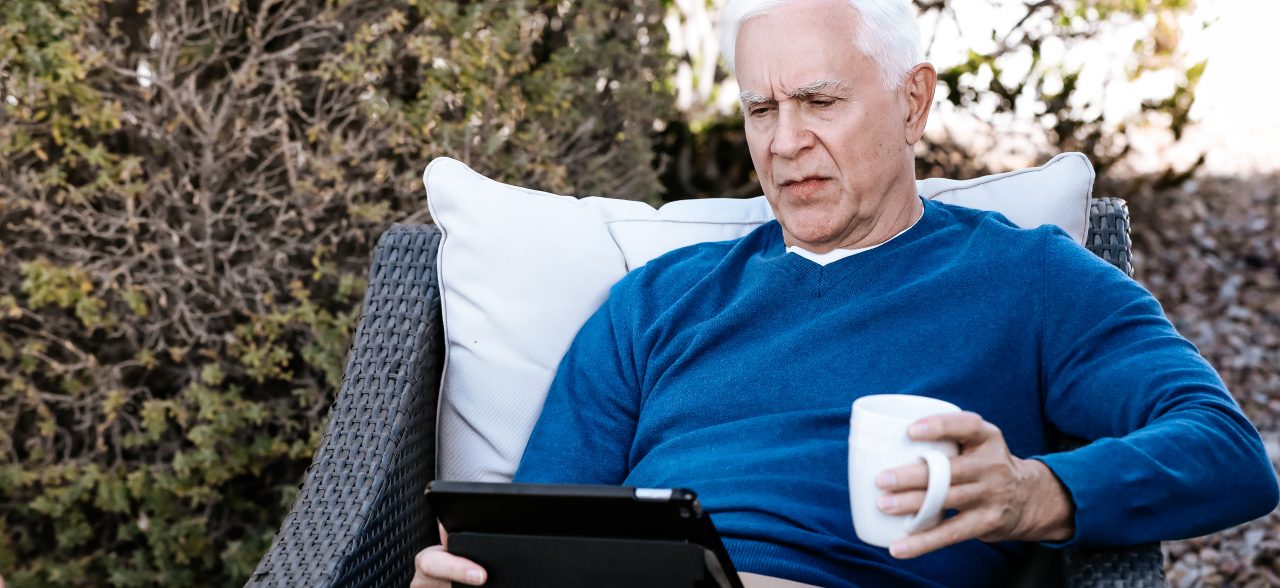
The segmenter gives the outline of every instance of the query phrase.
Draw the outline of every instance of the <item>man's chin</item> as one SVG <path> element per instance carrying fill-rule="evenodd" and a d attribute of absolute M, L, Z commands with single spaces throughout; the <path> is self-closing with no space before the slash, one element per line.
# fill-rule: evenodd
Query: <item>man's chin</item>
<path fill-rule="evenodd" d="M 797 205 L 793 202 L 784 202 L 775 213 L 785 233 L 788 237 L 789 245 L 800 245 L 810 248 L 834 241 L 838 241 L 848 228 L 848 224 L 839 222 L 837 217 L 842 215 L 832 212 L 834 207 L 830 205 Z"/>

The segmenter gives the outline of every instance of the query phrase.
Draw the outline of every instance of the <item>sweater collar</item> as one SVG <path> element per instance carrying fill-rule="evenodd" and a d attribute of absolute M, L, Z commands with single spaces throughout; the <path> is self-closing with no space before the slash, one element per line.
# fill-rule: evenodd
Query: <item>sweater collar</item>
<path fill-rule="evenodd" d="M 823 265 L 787 251 L 780 226 L 775 219 L 761 228 L 767 230 L 767 241 L 761 256 L 763 260 L 792 274 L 799 280 L 814 280 L 825 290 L 865 265 L 892 253 L 932 233 L 940 222 L 938 204 L 920 196 L 923 206 L 923 212 L 920 218 L 903 232 L 878 245 L 839 260 Z"/>
<path fill-rule="evenodd" d="M 787 253 L 795 254 L 823 266 L 840 260 L 844 258 L 880 247 L 901 236 L 915 226 L 923 216 L 923 204 L 921 215 L 915 218 L 910 225 L 898 233 L 886 240 L 876 244 L 860 248 L 846 249 L 840 248 L 824 253 L 813 252 L 798 246 L 784 246 Z"/>

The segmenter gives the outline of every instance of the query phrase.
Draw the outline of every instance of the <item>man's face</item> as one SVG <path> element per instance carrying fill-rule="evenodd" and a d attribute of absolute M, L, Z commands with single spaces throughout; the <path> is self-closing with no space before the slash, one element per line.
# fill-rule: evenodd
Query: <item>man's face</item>
<path fill-rule="evenodd" d="M 908 101 L 903 91 L 886 89 L 879 66 L 853 43 L 859 27 L 856 12 L 843 0 L 809 0 L 787 4 L 742 24 L 736 44 L 736 71 L 743 98 L 746 137 L 759 181 L 782 227 L 788 245 L 799 245 L 819 252 L 855 244 L 866 238 L 875 226 L 885 223 L 884 215 L 901 211 L 901 206 L 890 211 L 885 206 L 893 195 L 900 199 L 906 189 L 914 196 L 914 169 L 908 129 Z"/>

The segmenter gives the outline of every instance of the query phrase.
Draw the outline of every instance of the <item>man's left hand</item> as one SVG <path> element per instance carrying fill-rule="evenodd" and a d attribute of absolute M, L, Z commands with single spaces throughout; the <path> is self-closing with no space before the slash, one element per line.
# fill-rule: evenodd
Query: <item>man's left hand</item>
<path fill-rule="evenodd" d="M 917 441 L 953 441 L 959 445 L 959 454 L 951 459 L 952 478 L 943 509 L 955 509 L 957 514 L 931 529 L 910 535 L 894 543 L 890 548 L 891 555 L 900 559 L 911 558 L 970 539 L 978 539 L 987 542 L 1014 540 L 1021 541 L 1063 541 L 1074 535 L 1074 506 L 1065 488 L 1049 468 L 1040 461 L 1020 459 L 1011 455 L 999 428 L 972 411 L 931 416 L 913 423 L 908 434 Z M 886 513 L 900 515 L 915 513 L 922 504 L 927 483 L 927 466 L 919 463 L 886 470 L 877 477 L 877 486 L 886 492 L 878 505 Z"/>

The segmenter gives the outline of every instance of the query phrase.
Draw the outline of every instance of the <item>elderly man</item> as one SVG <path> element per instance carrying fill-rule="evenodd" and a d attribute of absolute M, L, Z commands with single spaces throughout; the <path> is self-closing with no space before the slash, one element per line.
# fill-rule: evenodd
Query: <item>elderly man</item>
<path fill-rule="evenodd" d="M 1256 431 L 1240 412 L 1213 369 L 1173 329 L 1150 293 L 1052 227 L 1021 230 L 1000 215 L 922 200 L 914 190 L 913 147 L 921 139 L 934 94 L 936 70 L 919 59 L 917 27 L 907 0 L 739 1 L 725 7 L 725 55 L 741 86 L 746 135 L 756 171 L 776 218 L 740 240 L 683 247 L 627 275 L 582 328 L 560 366 L 516 477 L 517 481 L 691 488 L 698 491 L 748 585 L 895 586 L 998 586 L 1025 543 L 1119 545 L 1204 534 L 1263 515 L 1277 505 L 1277 483 Z M 966 411 L 923 419 L 910 429 L 916 440 L 952 440 L 960 445 L 945 506 L 956 514 L 883 550 L 858 541 L 852 529 L 846 468 L 849 404 L 861 396 L 887 392 L 932 396 L 953 402 Z M 899 515 L 921 505 L 927 469 L 915 464 L 880 474 L 881 510 Z M 420 553 L 414 586 L 444 585 L 446 579 L 482 584 L 484 570 L 437 547 Z M 1051 454 L 1061 433 L 1095 440 L 1077 451 Z"/>

